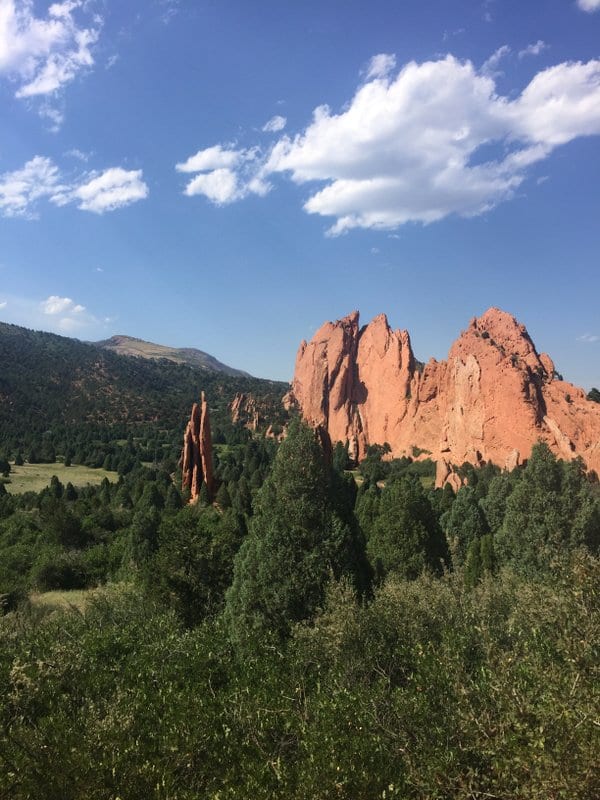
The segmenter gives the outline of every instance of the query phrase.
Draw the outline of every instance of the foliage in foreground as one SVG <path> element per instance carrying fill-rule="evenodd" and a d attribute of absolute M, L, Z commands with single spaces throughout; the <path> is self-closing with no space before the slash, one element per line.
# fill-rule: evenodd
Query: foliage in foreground
<path fill-rule="evenodd" d="M 485 797 L 587 800 L 599 795 L 598 655 L 600 564 L 589 557 L 575 558 L 560 579 L 535 583 L 506 572 L 468 592 L 457 575 L 408 581 L 389 578 L 369 604 L 359 605 L 348 583 L 331 584 L 324 609 L 312 623 L 296 626 L 286 645 L 248 649 L 238 658 L 218 618 L 189 631 L 182 628 L 174 615 L 142 602 L 135 589 L 117 589 L 93 601 L 85 612 L 20 612 L 0 619 L 0 684 L 4 687 L 0 712 L 0 797 L 15 800 L 106 800 L 226 798 L 344 799 Z"/>

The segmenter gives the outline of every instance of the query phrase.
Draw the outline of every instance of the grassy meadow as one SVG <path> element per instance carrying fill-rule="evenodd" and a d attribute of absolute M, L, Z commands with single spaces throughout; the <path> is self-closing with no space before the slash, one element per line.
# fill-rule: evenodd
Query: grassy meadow
<path fill-rule="evenodd" d="M 113 482 L 118 479 L 118 473 L 98 468 L 97 469 L 79 465 L 74 465 L 67 467 L 61 462 L 53 463 L 31 464 L 27 463 L 21 466 L 16 466 L 12 462 L 9 480 L 5 485 L 8 492 L 15 494 L 21 494 L 28 491 L 39 492 L 49 485 L 53 475 L 56 475 L 63 484 L 70 482 L 78 488 L 88 484 L 97 485 L 105 478 Z"/>
<path fill-rule="evenodd" d="M 29 596 L 29 600 L 34 607 L 65 610 L 72 609 L 82 612 L 85 610 L 90 600 L 102 593 L 106 590 L 98 587 L 90 589 L 72 590 L 58 590 L 43 592 L 32 592 Z"/>

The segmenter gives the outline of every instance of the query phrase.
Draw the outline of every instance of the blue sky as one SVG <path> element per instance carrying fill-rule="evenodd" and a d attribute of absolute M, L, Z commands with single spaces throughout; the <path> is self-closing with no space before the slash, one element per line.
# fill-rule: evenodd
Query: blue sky
<path fill-rule="evenodd" d="M 496 304 L 524 321 L 539 350 L 550 352 L 563 376 L 587 388 L 600 383 L 600 0 L 478 0 L 459 2 L 412 0 L 257 2 L 226 0 L 71 0 L 55 3 L 0 0 L 0 319 L 93 341 L 120 332 L 169 345 L 200 347 L 233 366 L 263 377 L 291 379 L 297 346 L 324 322 L 359 308 L 364 323 L 384 310 L 393 326 L 409 329 L 418 359 L 445 358 L 450 345 L 471 318 Z"/>

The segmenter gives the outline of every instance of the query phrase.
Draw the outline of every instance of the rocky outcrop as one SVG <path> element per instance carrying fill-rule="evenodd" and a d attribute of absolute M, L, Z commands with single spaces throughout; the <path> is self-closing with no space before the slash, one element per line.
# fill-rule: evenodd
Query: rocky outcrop
<path fill-rule="evenodd" d="M 562 458 L 582 457 L 588 468 L 600 472 L 600 406 L 586 400 L 584 391 L 558 378 L 551 357 L 538 353 L 527 331 L 513 316 L 494 307 L 478 318 L 474 318 L 451 347 L 447 361 L 430 360 L 423 368 L 415 360 L 408 331 L 391 330 L 384 314 L 360 329 L 358 311 L 334 323 L 326 322 L 309 343 L 303 341 L 298 352 L 293 383 L 285 403 L 296 403 L 308 423 L 327 432 L 332 442 L 349 442 L 349 453 L 359 461 L 370 444 L 388 442 L 393 456 L 413 455 L 413 448 L 429 452 L 438 465 L 437 485 L 456 479 L 451 465 L 491 462 L 510 469 L 528 457 L 532 447 L 541 438 Z"/>
<path fill-rule="evenodd" d="M 202 391 L 200 404 L 194 403 L 189 421 L 185 430 L 182 457 L 182 487 L 190 489 L 190 499 L 192 503 L 198 499 L 202 483 L 205 482 L 209 500 L 213 498 L 215 489 L 212 454 L 212 443 L 208 403 Z"/>
<path fill-rule="evenodd" d="M 241 393 L 237 393 L 229 407 L 231 416 L 232 423 L 236 424 L 238 423 L 242 424 L 250 430 L 254 432 L 258 431 L 261 419 L 256 398 L 251 394 Z"/>

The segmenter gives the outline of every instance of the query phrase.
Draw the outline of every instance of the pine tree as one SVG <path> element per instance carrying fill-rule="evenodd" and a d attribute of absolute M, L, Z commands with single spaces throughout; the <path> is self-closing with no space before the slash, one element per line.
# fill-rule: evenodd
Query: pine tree
<path fill-rule="evenodd" d="M 425 569 L 440 571 L 442 562 L 447 558 L 446 546 L 444 538 L 428 498 L 423 489 L 420 481 L 413 476 L 407 475 L 388 481 L 380 496 L 379 513 L 373 525 L 367 549 L 372 565 L 380 579 L 391 571 L 409 579 L 415 578 Z"/>
<path fill-rule="evenodd" d="M 459 567 L 465 564 L 467 553 L 472 542 L 489 532 L 485 516 L 480 506 L 475 490 L 470 486 L 464 486 L 458 492 L 455 500 L 450 511 L 442 517 L 442 524 L 449 542 L 452 555 L 453 564 L 455 568 Z"/>
<path fill-rule="evenodd" d="M 350 528 L 334 513 L 330 499 L 330 481 L 322 450 L 312 430 L 296 419 L 290 427 L 287 438 L 280 446 L 270 475 L 256 497 L 250 532 L 236 557 L 233 583 L 227 595 L 226 614 L 233 640 L 241 642 L 249 636 L 273 634 L 284 638 L 294 623 L 311 617 L 323 601 L 325 588 L 330 578 L 348 574 L 360 583 L 361 566 L 357 561 L 361 551 Z"/>

